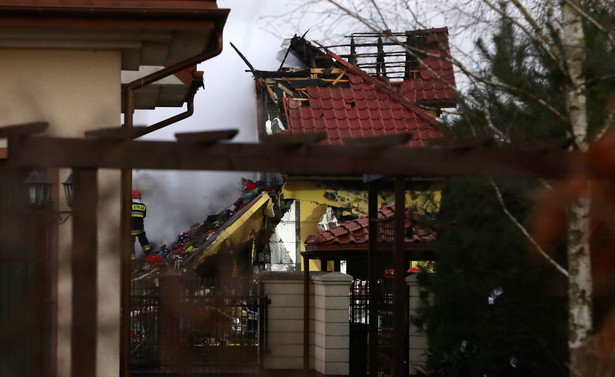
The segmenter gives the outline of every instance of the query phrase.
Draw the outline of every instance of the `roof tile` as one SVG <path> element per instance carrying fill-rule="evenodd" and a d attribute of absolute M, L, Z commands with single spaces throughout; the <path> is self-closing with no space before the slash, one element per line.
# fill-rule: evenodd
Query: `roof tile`
<path fill-rule="evenodd" d="M 354 85 L 363 83 L 360 77 L 353 75 L 349 75 L 349 81 Z"/>
<path fill-rule="evenodd" d="M 309 100 L 310 107 L 315 110 L 321 109 L 323 106 L 322 107 L 322 102 L 320 99 L 311 97 Z"/>
<path fill-rule="evenodd" d="M 332 98 L 331 93 L 329 88 L 321 88 L 321 94 L 320 98 L 324 101 L 326 100 L 330 100 Z"/>
<path fill-rule="evenodd" d="M 359 120 L 365 120 L 369 119 L 369 114 L 370 116 L 369 110 L 365 109 L 359 109 L 358 112 L 358 116 Z M 358 123 L 359 125 L 362 123 Z"/>

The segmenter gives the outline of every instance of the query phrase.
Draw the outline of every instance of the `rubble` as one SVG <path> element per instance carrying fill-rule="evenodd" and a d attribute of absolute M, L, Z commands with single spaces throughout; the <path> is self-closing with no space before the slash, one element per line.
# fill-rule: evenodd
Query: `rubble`
<path fill-rule="evenodd" d="M 198 267 L 194 262 L 195 256 L 206 251 L 215 244 L 218 238 L 229 225 L 238 220 L 243 210 L 264 193 L 271 197 L 277 197 L 281 189 L 281 186 L 266 186 L 263 181 L 254 181 L 243 178 L 240 183 L 242 187 L 237 200 L 227 208 L 221 210 L 214 214 L 207 215 L 203 222 L 194 224 L 188 230 L 181 233 L 171 242 L 163 245 L 141 259 L 136 261 L 133 266 L 132 279 L 134 281 L 156 277 L 161 273 L 169 270 L 184 273 Z"/>

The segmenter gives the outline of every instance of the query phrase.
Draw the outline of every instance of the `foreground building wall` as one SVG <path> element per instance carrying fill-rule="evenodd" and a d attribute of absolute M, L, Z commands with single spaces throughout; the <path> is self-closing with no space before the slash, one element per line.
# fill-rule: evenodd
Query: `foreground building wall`
<path fill-rule="evenodd" d="M 0 0 L 0 69 L 4 73 L 0 82 L 0 126 L 39 122 L 49 125 L 42 136 L 83 138 L 87 131 L 105 129 L 118 130 L 122 123 L 131 127 L 134 109 L 191 106 L 197 88 L 202 86 L 202 72 L 196 71 L 197 64 L 221 53 L 223 28 L 230 10 L 218 8 L 215 0 L 160 1 L 156 0 L 107 1 L 57 0 L 22 1 Z M 120 278 L 120 248 L 124 251 L 122 260 L 128 260 L 130 250 L 128 229 L 120 230 L 120 205 L 129 203 L 129 178 L 120 179 L 120 171 L 99 169 L 96 174 L 86 174 L 88 181 L 97 184 L 87 189 L 92 194 L 96 188 L 97 196 L 86 200 L 97 205 L 74 214 L 86 219 L 96 216 L 97 229 L 84 229 L 81 235 L 71 235 L 71 219 L 60 226 L 46 219 L 58 215 L 46 209 L 37 212 L 20 209 L 36 223 L 38 230 L 22 236 L 38 246 L 10 245 L 0 250 L 2 268 L 16 271 L 11 283 L 22 282 L 36 285 L 37 301 L 49 317 L 33 321 L 44 329 L 39 339 L 26 342 L 45 362 L 35 363 L 27 354 L 15 352 L 8 363 L 0 363 L 0 369 L 9 364 L 10 370 L 23 370 L 22 375 L 81 376 L 112 376 L 128 373 L 128 330 L 120 334 L 120 296 L 126 305 L 127 289 L 121 294 L 120 281 L 127 281 L 129 269 L 124 267 L 124 276 Z M 68 211 L 60 186 L 70 173 L 71 161 L 60 170 L 43 168 L 56 166 L 41 158 L 35 159 L 40 166 L 22 166 L 15 154 L 8 154 L 6 139 L 0 142 L 0 164 L 11 180 L 0 182 L 1 188 L 19 192 L 20 176 L 32 169 L 42 170 L 52 182 L 53 211 Z M 71 303 L 72 292 L 84 292 L 73 286 L 70 250 L 87 251 L 92 248 L 90 266 L 96 264 L 98 281 L 87 284 L 97 292 L 83 295 L 97 299 L 97 309 L 83 309 L 94 305 L 81 297 Z M 50 278 L 39 272 L 18 276 L 16 272 L 27 263 L 49 268 Z M 22 299 L 19 292 L 6 289 L 0 293 L 0 305 L 9 305 Z M 96 330 L 89 322 L 83 338 L 80 333 L 82 322 L 70 317 L 73 310 L 83 313 L 84 322 L 96 321 Z M 66 150 L 59 148 L 52 153 L 70 155 L 74 160 L 91 152 Z M 84 174 L 76 177 L 76 199 L 87 198 L 87 193 L 78 191 Z M 0 224 L 10 224 L 12 213 L 3 208 Z M 26 247 L 36 258 L 12 258 Z M 10 320 L 20 321 L 20 312 L 18 307 L 11 314 Z M 71 245 L 73 237 L 81 236 L 80 245 Z M 72 347 L 70 330 L 76 332 Z M 120 337 L 125 357 L 120 356 Z M 81 271 L 79 278 L 93 273 Z M 174 118 L 159 126 L 173 124 Z M 4 226 L 0 231 L 6 232 L 11 226 Z M 37 299 L 49 291 L 51 296 Z M 126 241 L 120 245 L 121 233 Z M 83 359 L 71 355 L 79 355 L 82 350 Z"/>
<path fill-rule="evenodd" d="M 82 137 L 85 131 L 120 124 L 121 93 L 120 86 L 121 57 L 119 51 L 105 50 L 45 49 L 5 49 L 0 49 L 0 71 L 5 72 L 0 83 L 0 124 L 6 125 L 42 121 L 49 122 L 46 136 Z M 93 254 L 92 258 L 98 258 L 99 296 L 99 328 L 97 366 L 100 375 L 113 375 L 119 368 L 119 243 L 118 239 L 120 206 L 119 185 L 119 172 L 100 170 L 99 175 L 99 209 L 92 209 L 93 215 L 98 212 L 98 255 Z M 57 274 L 51 278 L 57 280 L 58 355 L 57 376 L 69 376 L 70 372 L 71 281 L 70 274 L 71 218 L 66 223 L 58 227 L 58 262 Z M 48 177 L 54 182 L 56 202 L 60 200 L 59 209 L 67 210 L 63 195 L 59 195 L 57 191 L 70 172 L 66 169 L 59 172 L 49 172 Z"/>

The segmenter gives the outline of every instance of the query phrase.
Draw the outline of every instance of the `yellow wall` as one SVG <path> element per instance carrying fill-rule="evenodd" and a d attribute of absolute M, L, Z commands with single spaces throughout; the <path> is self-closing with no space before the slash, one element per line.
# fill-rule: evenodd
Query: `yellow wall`
<path fill-rule="evenodd" d="M 367 189 L 361 190 L 339 189 L 328 186 L 326 182 L 305 180 L 301 181 L 287 181 L 283 187 L 283 194 L 286 199 L 294 199 L 302 201 L 310 201 L 333 207 L 346 209 L 346 215 L 352 214 L 358 216 L 367 215 L 368 211 L 368 194 Z M 421 214 L 438 211 L 441 197 L 441 184 L 437 183 L 433 183 L 429 188 L 423 191 L 413 190 L 408 191 L 405 198 L 406 204 L 414 212 Z M 385 205 L 394 203 L 394 192 L 381 192 L 378 196 L 378 204 L 379 208 Z"/>
<path fill-rule="evenodd" d="M 368 197 L 367 190 L 335 190 L 328 186 L 326 182 L 305 180 L 301 181 L 287 181 L 283 187 L 282 193 L 285 199 L 295 199 L 300 205 L 300 223 L 301 251 L 305 251 L 305 241 L 308 236 L 319 231 L 318 225 L 328 206 L 338 208 L 347 208 L 347 214 L 351 213 L 358 216 L 367 215 Z M 424 190 L 411 190 L 406 193 L 405 200 L 406 204 L 415 214 L 424 214 L 438 211 L 441 199 L 441 183 L 433 183 L 430 187 Z M 378 196 L 379 208 L 385 205 L 394 203 L 394 193 L 382 193 Z M 310 270 L 320 270 L 320 260 L 310 260 Z"/>
<path fill-rule="evenodd" d="M 7 125 L 46 120 L 50 125 L 46 135 L 68 137 L 82 137 L 85 131 L 105 127 L 119 126 L 121 121 L 120 52 L 107 50 L 18 49 L 0 49 L 0 71 L 2 75 L 0 82 L 0 125 Z M 99 261 L 99 337 L 97 361 L 97 376 L 116 376 L 119 369 L 119 223 L 120 214 L 119 171 L 101 171 L 99 172 L 98 241 L 98 255 L 91 255 Z M 69 376 L 70 357 L 71 287 L 69 258 L 70 254 L 71 225 L 70 221 L 59 226 L 58 317 L 58 376 Z M 70 172 L 64 168 L 59 175 L 60 182 L 64 181 Z M 63 193 L 55 193 L 56 197 L 61 198 L 60 209 L 66 209 Z"/>

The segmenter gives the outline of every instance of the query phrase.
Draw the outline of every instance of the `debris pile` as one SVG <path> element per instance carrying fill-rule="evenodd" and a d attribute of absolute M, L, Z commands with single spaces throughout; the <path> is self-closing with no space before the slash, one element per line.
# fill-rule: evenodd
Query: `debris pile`
<path fill-rule="evenodd" d="M 271 196 L 277 196 L 281 186 L 268 186 L 262 181 L 254 181 L 244 178 L 239 182 L 242 186 L 237 200 L 229 207 L 221 210 L 214 214 L 207 215 L 204 222 L 193 224 L 188 231 L 181 232 L 170 244 L 164 244 L 155 251 L 149 254 L 145 258 L 134 263 L 132 275 L 133 280 L 139 280 L 157 275 L 169 269 L 176 271 L 183 272 L 187 270 L 184 265 L 188 258 L 202 251 L 212 244 L 225 226 L 236 220 L 236 215 L 262 193 L 267 193 Z"/>

